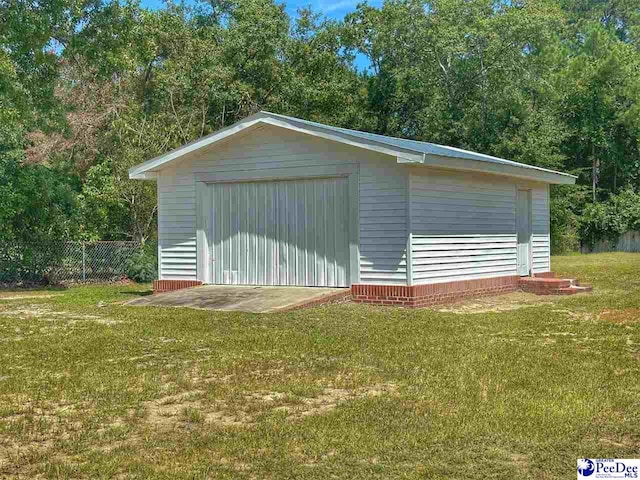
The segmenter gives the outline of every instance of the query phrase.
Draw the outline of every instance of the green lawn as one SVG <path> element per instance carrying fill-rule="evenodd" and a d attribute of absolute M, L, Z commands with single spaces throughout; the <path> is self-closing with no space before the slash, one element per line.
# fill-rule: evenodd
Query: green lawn
<path fill-rule="evenodd" d="M 282 314 L 260 315 L 122 306 L 116 303 L 148 292 L 149 286 L 107 286 L 0 293 L 0 381 L 0 477 L 239 478 L 575 478 L 577 457 L 638 457 L 640 450 L 640 253 L 553 257 L 554 270 L 594 284 L 595 294 L 558 298 L 514 294 L 492 300 L 470 301 L 453 308 L 411 310 L 350 305 L 326 306 Z"/>

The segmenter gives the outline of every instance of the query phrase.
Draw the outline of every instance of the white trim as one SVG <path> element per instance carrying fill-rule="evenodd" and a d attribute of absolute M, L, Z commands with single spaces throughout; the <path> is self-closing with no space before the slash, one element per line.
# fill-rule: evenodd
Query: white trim
<path fill-rule="evenodd" d="M 197 279 L 205 283 L 215 283 L 212 263 L 217 261 L 212 252 L 214 233 L 214 226 L 209 209 L 213 204 L 211 185 L 217 183 L 231 183 L 320 178 L 340 177 L 347 178 L 349 199 L 348 203 L 349 233 L 349 257 L 347 281 L 349 286 L 360 282 L 360 254 L 359 247 L 360 243 L 359 220 L 359 164 L 341 164 L 321 167 L 297 168 L 284 168 L 273 171 L 253 172 L 236 171 L 217 175 L 200 177 L 196 183 L 196 253 Z"/>
<path fill-rule="evenodd" d="M 162 269 L 162 242 L 160 234 L 159 235 L 160 230 L 161 206 L 157 200 L 158 209 L 156 213 L 157 221 L 156 231 L 157 235 L 157 276 L 158 280 L 163 280 Z M 160 195 L 160 188 L 158 183 L 156 183 L 156 198 L 159 199 Z"/>
<path fill-rule="evenodd" d="M 575 184 L 576 177 L 571 175 L 538 167 L 516 163 L 510 164 L 494 163 L 446 156 L 426 154 L 422 162 L 412 162 L 398 156 L 398 163 L 405 164 L 416 164 L 430 167 L 460 171 L 466 171 L 499 175 L 554 184 Z"/>
<path fill-rule="evenodd" d="M 151 171 L 160 167 L 171 161 L 209 145 L 220 141 L 226 138 L 250 127 L 258 123 L 261 119 L 249 117 L 249 118 L 197 140 L 186 144 L 163 155 L 144 162 L 129 169 L 129 177 L 132 179 L 145 179 L 146 172 Z"/>
<path fill-rule="evenodd" d="M 154 179 L 155 175 L 149 177 L 148 172 L 153 171 L 174 160 L 205 147 L 211 145 L 259 124 L 265 124 L 287 129 L 368 150 L 393 156 L 401 156 L 408 161 L 415 162 L 420 161 L 423 156 L 422 152 L 417 154 L 407 149 L 400 149 L 388 146 L 380 142 L 365 142 L 355 136 L 333 131 L 324 131 L 320 128 L 313 129 L 304 127 L 293 119 L 281 120 L 268 113 L 260 112 L 233 125 L 190 143 L 186 144 L 163 155 L 147 161 L 133 167 L 129 171 L 129 179 Z"/>
<path fill-rule="evenodd" d="M 406 263 L 407 285 L 412 286 L 414 282 L 413 279 L 413 237 L 412 233 L 413 229 L 412 219 L 413 219 L 411 202 L 412 204 L 412 183 L 411 179 L 412 175 L 409 170 L 407 173 L 407 191 L 406 195 L 407 223 Z"/>
<path fill-rule="evenodd" d="M 324 177 L 347 176 L 357 171 L 358 164 L 354 163 L 350 164 L 339 164 L 322 166 L 302 167 L 286 167 L 274 169 L 262 170 L 239 171 L 223 172 L 210 175 L 198 175 L 198 181 L 209 183 L 229 183 L 258 181 L 281 180 L 288 180 L 319 177 Z"/>
<path fill-rule="evenodd" d="M 210 208 L 212 204 L 211 190 L 206 183 L 200 181 L 196 183 L 196 278 L 204 283 L 210 283 L 211 278 L 210 271 L 210 265 L 211 261 L 210 248 L 212 238 L 211 233 L 212 229 L 211 222 Z"/>
<path fill-rule="evenodd" d="M 360 190 L 359 179 L 359 169 L 357 165 L 355 170 L 347 176 L 349 184 L 348 188 L 349 218 L 349 286 L 360 283 L 360 203 L 359 194 Z"/>
<path fill-rule="evenodd" d="M 411 162 L 419 162 L 423 157 L 423 153 L 395 147 L 391 147 L 381 142 L 371 141 L 365 141 L 356 136 L 341 132 L 337 132 L 326 126 L 326 130 L 322 127 L 316 127 L 316 129 L 306 128 L 298 124 L 294 119 L 288 118 L 286 122 L 272 118 L 264 118 L 261 122 L 278 127 L 287 129 L 356 147 L 392 156 L 400 156 Z"/>

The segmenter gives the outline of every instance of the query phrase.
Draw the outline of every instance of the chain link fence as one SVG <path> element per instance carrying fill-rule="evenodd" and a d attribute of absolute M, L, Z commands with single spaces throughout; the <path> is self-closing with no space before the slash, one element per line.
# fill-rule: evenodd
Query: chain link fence
<path fill-rule="evenodd" d="M 31 244 L 8 244 L 0 245 L 0 283 L 48 283 L 52 284 L 117 281 L 127 276 L 127 269 L 134 255 L 142 251 L 143 246 L 140 242 L 130 241 L 103 241 L 93 242 L 66 241 Z"/>

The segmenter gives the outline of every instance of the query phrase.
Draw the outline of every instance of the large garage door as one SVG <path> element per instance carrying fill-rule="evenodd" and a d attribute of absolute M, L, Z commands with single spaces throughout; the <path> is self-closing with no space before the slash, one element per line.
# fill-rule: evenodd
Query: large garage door
<path fill-rule="evenodd" d="M 213 279 L 216 284 L 332 286 L 343 287 L 348 286 L 349 244 L 348 225 L 348 179 L 341 178 L 303 179 L 280 181 L 211 184 L 213 191 Z"/>

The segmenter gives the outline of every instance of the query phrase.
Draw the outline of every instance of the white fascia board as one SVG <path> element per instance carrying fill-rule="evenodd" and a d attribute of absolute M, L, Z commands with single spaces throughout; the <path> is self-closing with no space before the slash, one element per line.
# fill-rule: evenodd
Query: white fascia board
<path fill-rule="evenodd" d="M 483 173 L 487 173 L 512 177 L 552 184 L 567 184 L 571 185 L 575 184 L 577 177 L 572 175 L 538 167 L 497 163 L 438 155 L 424 154 L 422 161 L 413 161 L 398 155 L 397 163 L 420 165 L 445 169 Z"/>
<path fill-rule="evenodd" d="M 144 172 L 140 173 L 132 173 L 130 169 L 129 172 L 129 178 L 131 179 L 144 180 L 157 180 L 158 174 L 157 176 L 157 172 L 151 171 Z"/>

